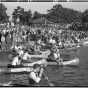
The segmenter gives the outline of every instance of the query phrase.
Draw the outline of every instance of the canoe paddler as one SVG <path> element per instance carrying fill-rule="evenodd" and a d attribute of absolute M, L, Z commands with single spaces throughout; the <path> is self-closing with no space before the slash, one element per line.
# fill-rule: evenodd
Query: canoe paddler
<path fill-rule="evenodd" d="M 39 83 L 40 81 L 44 70 L 42 66 L 41 68 L 41 65 L 37 64 L 34 64 L 33 69 L 32 73 L 31 71 L 28 77 L 29 81 L 29 85 L 32 86 Z"/>
<path fill-rule="evenodd" d="M 21 50 L 22 50 L 22 46 L 17 46 L 15 45 L 11 47 L 11 50 L 15 50 L 17 52 Z"/>
<path fill-rule="evenodd" d="M 59 50 L 55 44 L 53 48 L 54 53 L 53 53 L 55 60 L 61 59 L 60 58 L 60 54 Z"/>
<path fill-rule="evenodd" d="M 15 57 L 13 59 L 12 64 L 7 66 L 7 68 L 12 68 L 19 67 L 23 67 L 22 63 L 22 59 L 21 56 L 23 52 L 21 50 L 20 54 L 19 54 Z"/>
<path fill-rule="evenodd" d="M 32 62 L 31 57 L 28 53 L 28 52 L 21 50 L 17 52 L 19 53 L 19 55 L 22 59 L 23 61 L 27 61 Z"/>
<path fill-rule="evenodd" d="M 41 64 L 35 63 L 33 66 L 33 70 L 29 75 L 28 77 L 29 81 L 29 85 L 32 86 L 39 83 L 41 79 L 44 69 L 47 67 L 47 63 L 46 59 L 43 58 Z"/>
<path fill-rule="evenodd" d="M 28 53 L 29 52 L 24 52 L 23 57 L 22 55 L 22 60 L 27 60 L 31 62 L 32 62 L 31 57 Z"/>
<path fill-rule="evenodd" d="M 35 53 L 41 53 L 43 52 L 39 49 L 41 48 L 40 45 L 35 45 L 35 51 L 34 49 Z"/>

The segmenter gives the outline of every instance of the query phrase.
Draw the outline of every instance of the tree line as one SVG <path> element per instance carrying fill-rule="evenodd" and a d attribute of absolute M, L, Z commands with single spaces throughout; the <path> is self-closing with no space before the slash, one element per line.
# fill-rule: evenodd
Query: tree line
<path fill-rule="evenodd" d="M 50 21 L 57 23 L 62 23 L 71 24 L 73 25 L 69 28 L 72 29 L 76 29 L 87 30 L 88 28 L 88 9 L 87 9 L 83 12 L 68 8 L 63 7 L 61 4 L 58 4 L 54 5 L 51 9 L 47 10 L 47 13 L 46 14 L 42 14 L 36 11 L 33 13 L 32 12 L 30 9 L 27 11 L 25 11 L 25 9 L 19 6 L 16 8 L 14 10 L 12 14 L 12 20 L 14 24 L 17 24 L 18 22 L 22 25 L 30 25 L 32 21 L 42 17 L 46 17 L 46 19 L 48 19 Z M 9 21 L 9 17 L 6 12 L 7 10 L 7 9 L 4 4 L 0 3 L 0 23 L 8 22 Z"/>

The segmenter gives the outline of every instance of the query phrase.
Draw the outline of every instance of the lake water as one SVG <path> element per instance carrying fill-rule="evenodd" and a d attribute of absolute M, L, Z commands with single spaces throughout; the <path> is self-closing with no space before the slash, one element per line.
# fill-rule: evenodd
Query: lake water
<path fill-rule="evenodd" d="M 80 47 L 79 51 L 75 52 L 70 52 L 70 57 L 66 56 L 62 56 L 64 60 L 66 58 L 72 59 L 76 57 L 78 57 L 80 62 L 78 66 L 77 67 L 73 67 L 65 66 L 56 68 L 58 67 L 56 66 L 48 66 L 44 72 L 48 78 L 51 83 L 56 86 L 61 87 L 76 87 L 81 86 L 83 87 L 88 86 L 88 46 L 84 47 Z M 28 85 L 28 74 L 0 74 L 0 83 L 9 83 L 7 82 L 12 81 L 13 84 Z M 39 85 L 42 86 L 49 86 L 49 83 L 44 78 L 40 81 Z"/>

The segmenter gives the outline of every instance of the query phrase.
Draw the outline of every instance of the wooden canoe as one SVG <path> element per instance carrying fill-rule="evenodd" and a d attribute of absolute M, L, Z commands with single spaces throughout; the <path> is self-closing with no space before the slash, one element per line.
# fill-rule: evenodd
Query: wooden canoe
<path fill-rule="evenodd" d="M 32 64 L 30 61 L 22 61 L 23 66 L 33 66 L 35 64 L 43 64 L 47 63 L 46 59 L 33 59 L 32 62 L 33 60 Z M 2 68 L 3 67 L 7 67 L 9 63 L 10 64 L 13 62 L 11 61 L 3 61 L 1 62 L 0 63 L 0 67 Z"/>
<path fill-rule="evenodd" d="M 51 51 L 49 50 L 45 50 L 47 51 L 42 52 L 42 54 L 37 55 L 39 54 L 28 54 L 30 55 L 32 59 L 39 58 L 37 59 L 42 58 L 40 59 L 44 58 L 48 58 L 48 57 L 51 53 Z M 8 59 L 12 61 L 14 56 L 17 56 L 15 55 L 11 53 L 11 54 L 8 55 Z"/>
<path fill-rule="evenodd" d="M 74 51 L 80 48 L 80 46 L 78 45 L 76 46 L 75 46 L 68 48 L 64 49 L 67 50 Z"/>
<path fill-rule="evenodd" d="M 78 58 L 74 58 L 74 59 L 67 61 L 60 61 L 60 59 L 58 65 L 63 65 L 76 66 L 79 64 L 79 59 Z M 45 63 L 41 60 L 33 63 L 25 63 L 24 66 L 30 66 L 34 64 L 35 63 L 36 63 L 40 64 Z M 57 62 L 54 60 L 53 62 L 52 60 L 50 61 L 47 60 L 47 65 L 57 65 Z"/>
<path fill-rule="evenodd" d="M 66 61 L 59 61 L 59 65 L 66 65 L 73 66 L 77 66 L 79 63 L 79 59 L 77 58 L 72 59 L 74 60 Z"/>
<path fill-rule="evenodd" d="M 47 62 L 46 59 L 44 59 L 30 63 L 26 62 L 28 63 L 23 63 L 23 66 L 22 67 L 10 68 L 2 68 L 0 69 L 0 73 L 12 73 L 10 74 L 14 73 L 18 73 L 29 72 L 33 71 L 33 65 L 36 64 L 44 65 L 45 68 L 47 66 Z"/>
<path fill-rule="evenodd" d="M 36 63 L 37 64 L 45 64 L 46 67 L 48 65 L 46 64 L 51 65 L 57 65 L 57 63 L 58 62 L 53 61 L 55 62 L 45 62 L 47 61 L 43 59 L 32 63 L 26 63 L 22 64 L 25 66 L 18 68 L 2 68 L 0 69 L 0 73 L 12 73 L 10 74 L 14 73 L 18 73 L 29 72 L 33 71 L 33 70 L 32 66 Z M 66 61 L 59 61 L 59 64 L 58 65 L 61 66 L 67 65 L 70 66 L 77 66 L 79 63 L 79 59 L 77 58 L 72 59 L 74 60 Z"/>
<path fill-rule="evenodd" d="M 51 51 L 49 50 L 45 50 L 47 51 L 42 52 L 42 54 L 38 55 L 31 55 L 31 54 L 29 55 L 33 58 L 48 58 L 48 55 L 52 54 L 51 53 Z"/>
<path fill-rule="evenodd" d="M 88 41 L 84 41 L 86 42 L 83 42 L 83 46 L 88 46 Z"/>
<path fill-rule="evenodd" d="M 24 67 L 20 68 L 2 68 L 0 69 L 0 73 L 20 73 L 25 72 L 29 72 L 33 71 L 33 68 L 31 67 Z"/>

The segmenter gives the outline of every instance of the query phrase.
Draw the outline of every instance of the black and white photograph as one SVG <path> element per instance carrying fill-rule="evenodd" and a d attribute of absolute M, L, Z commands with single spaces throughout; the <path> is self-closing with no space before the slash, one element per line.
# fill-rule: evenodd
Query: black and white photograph
<path fill-rule="evenodd" d="M 13 0 L 13 2 L 10 1 L 12 0 L 0 0 L 0 87 L 31 87 L 84 87 L 88 87 L 88 2 L 76 2 L 76 0 L 62 0 L 62 2 L 59 0 L 46 1 L 34 0 Z"/>

